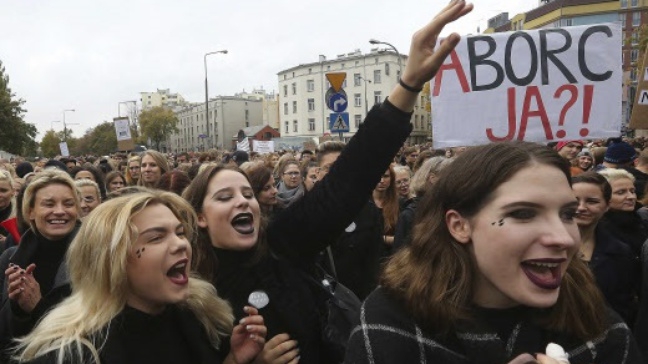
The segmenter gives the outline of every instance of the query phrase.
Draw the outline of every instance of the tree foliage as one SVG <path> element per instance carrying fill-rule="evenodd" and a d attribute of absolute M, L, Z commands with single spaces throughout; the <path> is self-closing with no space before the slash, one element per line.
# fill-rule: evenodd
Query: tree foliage
<path fill-rule="evenodd" d="M 88 154 L 99 155 L 106 155 L 115 152 L 117 149 L 117 141 L 115 129 L 113 123 L 106 121 L 92 128 L 87 130 L 84 136 L 76 140 L 76 146 L 71 150 L 73 155 L 84 155 Z"/>
<path fill-rule="evenodd" d="M 164 141 L 173 133 L 178 131 L 177 125 L 178 119 L 171 109 L 163 107 L 155 107 L 151 109 L 144 111 L 139 115 L 139 119 L 142 137 L 149 139 L 155 145 L 157 150 L 160 150 L 160 144 Z"/>
<path fill-rule="evenodd" d="M 54 157 L 60 154 L 59 144 L 61 140 L 57 134 L 54 130 L 48 130 L 41 140 L 40 146 L 43 156 L 50 158 Z"/>
<path fill-rule="evenodd" d="M 14 154 L 25 155 L 29 152 L 35 151 L 36 143 L 34 139 L 37 133 L 36 127 L 32 124 L 27 123 L 22 119 L 26 110 L 22 107 L 25 101 L 21 99 L 17 99 L 15 94 L 11 90 L 9 86 L 9 78 L 0 60 L 0 149 Z"/>

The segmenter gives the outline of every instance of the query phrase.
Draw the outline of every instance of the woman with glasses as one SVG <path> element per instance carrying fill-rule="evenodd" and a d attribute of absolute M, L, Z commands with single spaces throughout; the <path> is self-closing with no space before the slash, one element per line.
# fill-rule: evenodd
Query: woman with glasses
<path fill-rule="evenodd" d="M 278 171 L 281 180 L 277 186 L 278 193 L 277 194 L 277 200 L 286 208 L 303 196 L 305 192 L 305 189 L 302 183 L 302 179 L 298 161 L 295 159 L 287 159 L 281 166 Z"/>
<path fill-rule="evenodd" d="M 85 178 L 80 180 L 76 180 L 75 183 L 77 189 L 81 197 L 81 201 L 80 206 L 81 207 L 79 217 L 84 218 L 92 212 L 102 201 L 100 193 L 99 186 L 94 182 Z"/>

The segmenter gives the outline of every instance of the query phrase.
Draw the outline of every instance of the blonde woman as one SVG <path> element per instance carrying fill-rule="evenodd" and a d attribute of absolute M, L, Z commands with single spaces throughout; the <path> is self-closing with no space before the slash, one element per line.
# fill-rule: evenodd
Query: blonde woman
<path fill-rule="evenodd" d="M 84 218 L 98 206 L 102 201 L 100 189 L 97 183 L 88 179 L 75 180 L 75 184 L 79 193 L 81 197 L 80 212 L 80 217 Z"/>
<path fill-rule="evenodd" d="M 15 196 L 13 186 L 13 180 L 9 171 L 4 170 L 0 170 L 0 223 L 15 217 L 16 209 Z M 9 230 L 2 226 L 0 226 L 0 250 L 4 249 L 6 239 L 10 233 Z"/>
<path fill-rule="evenodd" d="M 129 158 L 126 169 L 125 177 L 127 186 L 133 186 L 137 185 L 140 177 L 141 163 L 141 158 L 138 156 L 133 156 Z"/>
<path fill-rule="evenodd" d="M 0 311 L 0 362 L 8 362 L 2 356 L 13 338 L 28 334 L 47 311 L 68 296 L 70 291 L 67 276 L 67 268 L 64 258 L 70 243 L 78 230 L 80 199 L 74 182 L 66 172 L 54 169 L 41 172 L 27 187 L 24 194 L 21 211 L 24 221 L 28 222 L 30 227 L 23 235 L 18 246 L 7 249 L 0 258 L 0 268 L 4 275 L 0 277 L 2 290 L 2 305 Z"/>
<path fill-rule="evenodd" d="M 227 302 L 218 297 L 212 285 L 191 274 L 192 245 L 196 218 L 187 202 L 172 193 L 156 191 L 148 191 L 111 199 L 99 207 L 86 221 L 70 247 L 67 261 L 73 294 L 51 311 L 29 335 L 19 340 L 15 358 L 19 362 L 46 363 L 206 363 L 250 363 L 263 346 L 266 329 L 261 316 L 251 307 L 244 308 L 248 315 L 234 329 L 232 311 Z M 228 335 L 231 331 L 230 352 L 223 360 Z"/>

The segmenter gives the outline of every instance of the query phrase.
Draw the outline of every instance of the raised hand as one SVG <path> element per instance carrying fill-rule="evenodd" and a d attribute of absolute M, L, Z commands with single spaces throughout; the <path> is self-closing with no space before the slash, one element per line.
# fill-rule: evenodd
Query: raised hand
<path fill-rule="evenodd" d="M 5 271 L 5 275 L 8 282 L 8 295 L 9 299 L 16 301 L 20 308 L 27 313 L 31 313 L 41 299 L 40 285 L 33 276 L 33 272 L 36 268 L 35 264 L 31 264 L 24 270 L 16 265 L 10 264 L 9 268 Z"/>

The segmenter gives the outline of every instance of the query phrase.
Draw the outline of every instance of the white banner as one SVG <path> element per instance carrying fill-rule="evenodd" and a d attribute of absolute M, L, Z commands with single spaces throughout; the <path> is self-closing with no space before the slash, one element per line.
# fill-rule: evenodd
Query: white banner
<path fill-rule="evenodd" d="M 622 108 L 622 49 L 620 24 L 609 24 L 489 34 L 463 37 L 430 84 L 434 148 L 485 144 L 498 141 L 522 140 L 539 142 L 615 137 L 620 135 Z"/>
<path fill-rule="evenodd" d="M 241 142 L 237 142 L 237 150 L 241 150 L 244 151 L 249 152 L 250 148 L 249 147 L 249 143 L 248 138 L 244 138 Z"/>
<path fill-rule="evenodd" d="M 117 139 L 118 141 L 129 140 L 131 139 L 131 133 L 129 123 L 129 119 L 127 118 L 115 118 L 114 120 L 114 124 L 116 132 Z"/>
<path fill-rule="evenodd" d="M 61 156 L 66 157 L 70 156 L 70 155 L 67 143 L 65 142 L 60 142 L 59 144 L 61 155 Z"/>
<path fill-rule="evenodd" d="M 274 152 L 274 141 L 261 141 L 253 140 L 253 151 L 254 151 L 261 154 L 272 153 Z"/>

